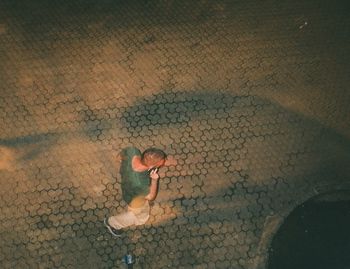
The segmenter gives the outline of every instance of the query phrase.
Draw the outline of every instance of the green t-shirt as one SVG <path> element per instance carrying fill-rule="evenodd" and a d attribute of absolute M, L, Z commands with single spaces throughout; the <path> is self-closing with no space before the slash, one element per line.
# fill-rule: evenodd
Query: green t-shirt
<path fill-rule="evenodd" d="M 132 169 L 132 160 L 134 156 L 141 156 L 141 151 L 134 147 L 129 147 L 122 150 L 122 161 L 120 169 L 121 177 L 122 196 L 125 201 L 129 204 L 135 197 L 140 196 L 146 196 L 149 192 L 150 178 L 149 171 L 137 172 Z"/>

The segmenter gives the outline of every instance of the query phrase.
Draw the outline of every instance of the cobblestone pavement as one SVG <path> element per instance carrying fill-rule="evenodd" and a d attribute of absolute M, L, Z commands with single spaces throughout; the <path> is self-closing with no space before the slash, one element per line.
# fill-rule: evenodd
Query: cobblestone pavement
<path fill-rule="evenodd" d="M 134 268 L 266 268 L 268 248 L 272 237 L 285 217 L 298 205 L 320 193 L 349 188 L 350 135 L 349 48 L 350 11 L 348 2 L 319 0 L 303 1 L 174 1 L 170 0 L 138 1 L 46 1 L 42 0 L 26 1 L 2 0 L 0 4 L 0 159 L 0 268 L 124 268 L 121 258 L 127 253 L 134 253 L 138 261 Z M 114 159 L 121 149 L 130 145 L 144 149 L 150 146 L 160 147 L 178 160 L 177 166 L 163 169 L 159 195 L 152 209 L 150 220 L 142 226 L 129 229 L 121 240 L 112 238 L 101 222 L 105 215 L 122 211 L 126 204 L 121 199 L 119 167 Z"/>

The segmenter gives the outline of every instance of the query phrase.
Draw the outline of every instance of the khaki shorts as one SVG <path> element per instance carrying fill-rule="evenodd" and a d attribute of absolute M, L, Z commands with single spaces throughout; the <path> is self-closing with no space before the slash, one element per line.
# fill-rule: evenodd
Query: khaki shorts
<path fill-rule="evenodd" d="M 120 229 L 135 225 L 141 225 L 146 223 L 149 218 L 150 214 L 150 208 L 149 203 L 146 199 L 144 203 L 141 207 L 134 208 L 128 205 L 127 212 L 122 213 L 115 216 L 111 216 L 108 220 L 109 224 L 114 228 L 116 229 Z"/>

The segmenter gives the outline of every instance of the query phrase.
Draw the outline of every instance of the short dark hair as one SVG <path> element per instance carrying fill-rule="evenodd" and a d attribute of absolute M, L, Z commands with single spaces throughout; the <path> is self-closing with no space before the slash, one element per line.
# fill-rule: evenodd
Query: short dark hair
<path fill-rule="evenodd" d="M 161 160 L 165 160 L 167 157 L 167 156 L 164 151 L 161 150 L 156 148 L 148 148 L 141 154 L 141 158 L 144 162 L 145 161 L 152 163 L 156 163 Z"/>

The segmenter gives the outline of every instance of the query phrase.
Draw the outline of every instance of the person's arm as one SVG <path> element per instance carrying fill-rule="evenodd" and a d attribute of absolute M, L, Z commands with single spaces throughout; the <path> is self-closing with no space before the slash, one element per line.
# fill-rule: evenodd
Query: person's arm
<path fill-rule="evenodd" d="M 150 172 L 151 181 L 149 194 L 144 198 L 149 201 L 153 201 L 156 197 L 158 192 L 158 186 L 159 176 L 157 172 L 158 172 L 158 169 L 155 169 Z"/>

